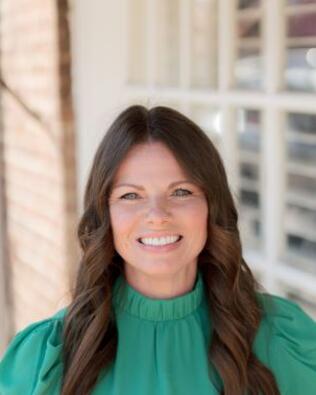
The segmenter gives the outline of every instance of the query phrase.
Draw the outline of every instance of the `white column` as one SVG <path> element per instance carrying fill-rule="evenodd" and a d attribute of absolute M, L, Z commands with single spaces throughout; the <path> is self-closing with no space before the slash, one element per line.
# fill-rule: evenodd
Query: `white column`
<path fill-rule="evenodd" d="M 234 81 L 233 74 L 234 60 L 235 62 L 236 40 L 235 28 L 236 22 L 235 18 L 236 4 L 236 0 L 220 0 L 218 3 L 218 71 L 219 82 L 218 91 L 219 96 L 223 96 L 233 88 Z M 235 113 L 229 101 L 221 100 L 219 108 L 221 116 L 221 125 L 223 133 L 222 150 L 223 158 L 228 175 L 229 183 L 233 193 L 237 195 L 238 187 L 238 159 L 236 154 L 238 151 L 236 130 Z"/>
<path fill-rule="evenodd" d="M 284 26 L 285 22 L 284 5 L 284 0 L 263 1 L 263 17 L 262 21 L 263 31 L 263 37 L 264 81 L 264 88 L 267 100 L 264 111 L 262 140 L 263 152 L 261 197 L 262 202 L 264 233 L 265 284 L 270 292 L 278 292 L 276 278 L 276 267 L 280 258 L 280 254 L 284 247 L 283 214 L 285 193 L 284 192 L 284 182 L 286 158 L 285 159 L 284 118 L 279 106 L 273 104 L 273 100 L 269 101 L 269 96 L 272 98 L 279 92 L 282 86 L 284 67 Z"/>
<path fill-rule="evenodd" d="M 73 96 L 77 136 L 77 154 L 78 172 L 77 179 L 79 192 L 78 197 L 78 206 L 81 211 L 83 194 L 91 161 L 97 147 L 108 126 L 122 109 L 124 105 L 124 80 L 126 72 L 124 61 L 125 57 L 124 52 L 126 38 L 125 33 L 125 0 L 97 0 L 90 2 L 83 0 L 76 0 L 71 3 L 72 56 Z"/>

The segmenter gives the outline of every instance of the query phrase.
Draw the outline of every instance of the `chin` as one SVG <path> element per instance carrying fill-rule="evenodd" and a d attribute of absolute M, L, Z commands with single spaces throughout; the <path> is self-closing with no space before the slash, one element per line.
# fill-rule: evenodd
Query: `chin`
<path fill-rule="evenodd" d="M 149 265 L 142 266 L 142 268 L 137 269 L 149 275 L 157 275 L 157 276 L 161 275 L 165 275 L 172 274 L 178 271 L 180 268 L 173 263 L 165 263 L 167 262 L 161 263 L 157 262 L 153 263 L 151 262 L 147 264 Z"/>

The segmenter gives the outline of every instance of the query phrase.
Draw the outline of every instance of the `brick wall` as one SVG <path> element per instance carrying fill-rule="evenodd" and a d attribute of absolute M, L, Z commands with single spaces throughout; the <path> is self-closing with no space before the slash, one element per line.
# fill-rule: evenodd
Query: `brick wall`
<path fill-rule="evenodd" d="M 78 261 L 79 253 L 75 235 L 77 219 L 75 172 L 75 136 L 71 98 L 70 55 L 66 0 L 2 0 L 0 4 L 1 54 L 1 104 L 4 159 L 4 175 L 9 255 L 6 263 L 10 270 L 10 283 L 13 300 L 12 312 L 15 332 L 34 320 L 41 319 L 53 313 L 66 304 L 69 299 L 68 288 L 70 279 Z"/>

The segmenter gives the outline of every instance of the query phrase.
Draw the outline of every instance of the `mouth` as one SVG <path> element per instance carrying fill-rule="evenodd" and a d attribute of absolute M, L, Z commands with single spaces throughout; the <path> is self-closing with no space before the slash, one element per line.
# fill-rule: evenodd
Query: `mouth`
<path fill-rule="evenodd" d="M 179 242 L 183 239 L 183 236 L 181 235 L 179 235 L 179 239 L 176 241 L 170 244 L 175 244 Z M 147 244 L 144 244 L 141 240 L 141 238 L 138 238 L 137 240 L 140 244 L 145 245 Z"/>

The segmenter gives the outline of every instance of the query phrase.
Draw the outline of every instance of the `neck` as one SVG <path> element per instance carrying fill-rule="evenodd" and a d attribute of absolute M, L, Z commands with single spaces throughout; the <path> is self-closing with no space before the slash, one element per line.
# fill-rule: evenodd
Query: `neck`
<path fill-rule="evenodd" d="M 161 275 L 150 274 L 142 272 L 127 264 L 125 264 L 124 276 L 128 284 L 137 291 L 145 296 L 156 299 L 168 299 L 177 297 L 185 294 L 191 291 L 194 287 L 197 276 L 197 269 L 196 265 L 189 265 L 175 272 Z"/>

